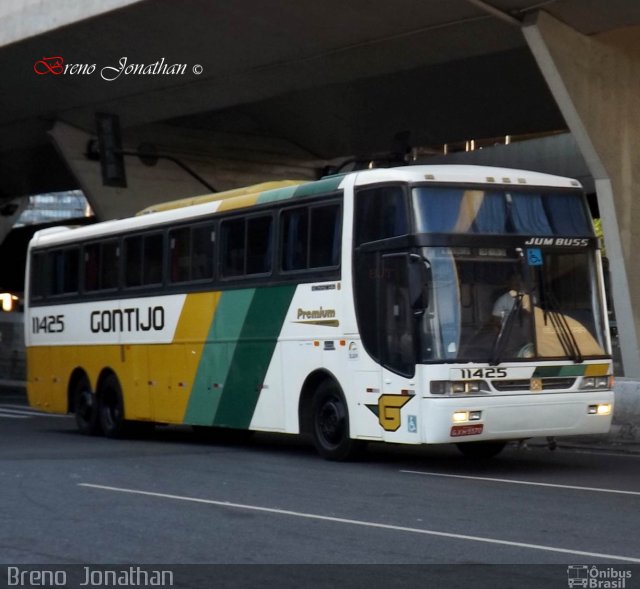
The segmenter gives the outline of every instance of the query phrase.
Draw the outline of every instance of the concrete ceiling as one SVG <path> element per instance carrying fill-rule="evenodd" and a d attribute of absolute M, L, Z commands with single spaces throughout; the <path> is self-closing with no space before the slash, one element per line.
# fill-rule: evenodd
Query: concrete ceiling
<path fill-rule="evenodd" d="M 145 128 L 193 129 L 211 135 L 212 144 L 223 135 L 243 136 L 244 144 L 272 139 L 280 145 L 291 145 L 290 157 L 320 160 L 389 151 L 398 132 L 410 131 L 413 145 L 430 145 L 472 138 L 563 129 L 564 123 L 528 49 L 517 23 L 530 12 L 543 9 L 587 36 L 640 23 L 640 3 L 636 0 L 489 0 L 497 12 L 491 13 L 482 0 L 359 0 L 292 3 L 288 0 L 236 0 L 229 2 L 198 0 L 144 0 L 73 22 L 72 17 L 59 28 L 29 30 L 29 22 L 22 23 L 23 34 L 0 48 L 0 195 L 5 197 L 75 187 L 75 181 L 50 143 L 46 130 L 57 120 L 92 132 L 96 111 L 119 113 L 125 133 L 144 135 Z M 188 64 L 184 76 L 124 75 L 110 82 L 97 75 L 103 66 L 116 66 L 123 56 L 131 63 L 151 64 L 163 57 L 167 63 Z M 97 64 L 93 75 L 35 75 L 34 62 L 47 56 L 62 56 L 66 64 Z M 57 2 L 50 2 L 51 10 L 63 10 Z"/>

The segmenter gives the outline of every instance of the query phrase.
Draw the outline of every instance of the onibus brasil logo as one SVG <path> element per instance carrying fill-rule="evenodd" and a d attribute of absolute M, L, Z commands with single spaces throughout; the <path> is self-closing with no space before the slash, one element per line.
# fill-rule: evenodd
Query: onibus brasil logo
<path fill-rule="evenodd" d="M 570 565 L 567 569 L 567 580 L 569 588 L 580 587 L 588 589 L 626 589 L 626 583 L 632 576 L 631 571 L 625 570 L 621 570 L 611 567 L 601 567 L 582 565 Z"/>

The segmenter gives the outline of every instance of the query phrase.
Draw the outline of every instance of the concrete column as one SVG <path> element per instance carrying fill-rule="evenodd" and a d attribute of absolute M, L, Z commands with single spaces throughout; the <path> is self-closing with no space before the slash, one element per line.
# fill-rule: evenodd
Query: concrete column
<path fill-rule="evenodd" d="M 626 377 L 640 378 L 640 352 L 638 344 L 640 331 L 640 264 L 639 260 L 640 226 L 640 26 L 590 37 L 581 34 L 544 12 L 539 12 L 526 22 L 522 31 L 594 178 L 612 276 L 614 303 L 619 331 L 623 365 Z"/>

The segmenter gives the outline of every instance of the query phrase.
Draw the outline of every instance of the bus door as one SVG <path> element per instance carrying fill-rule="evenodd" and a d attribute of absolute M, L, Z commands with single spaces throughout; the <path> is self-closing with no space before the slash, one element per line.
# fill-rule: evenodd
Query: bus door
<path fill-rule="evenodd" d="M 416 331 L 418 322 L 424 313 L 428 303 L 427 286 L 428 282 L 427 269 L 423 259 L 418 254 L 404 253 L 387 253 L 381 256 L 381 280 L 379 292 L 380 316 L 382 339 L 381 343 L 382 373 L 381 396 L 378 402 L 380 418 L 380 423 L 384 430 L 384 439 L 391 442 L 420 443 L 418 426 L 419 406 L 419 398 L 416 379 L 417 347 Z"/>

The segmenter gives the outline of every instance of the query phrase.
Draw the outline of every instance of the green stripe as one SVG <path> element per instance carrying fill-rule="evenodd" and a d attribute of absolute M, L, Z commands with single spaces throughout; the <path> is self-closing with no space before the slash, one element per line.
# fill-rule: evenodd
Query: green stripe
<path fill-rule="evenodd" d="M 298 188 L 298 185 L 293 186 L 270 190 L 262 193 L 258 196 L 257 204 L 261 204 L 273 202 L 288 199 L 293 197 L 295 193 Z"/>
<path fill-rule="evenodd" d="M 337 191 L 339 186 L 343 180 L 345 175 L 341 174 L 322 179 L 318 181 L 305 184 L 296 187 L 295 194 L 296 198 Z"/>
<path fill-rule="evenodd" d="M 222 385 L 227 381 L 232 359 L 249 309 L 255 293 L 255 289 L 227 291 L 222 293 L 204 346 L 185 417 L 185 423 L 197 425 L 212 425 L 223 391 Z"/>
<path fill-rule="evenodd" d="M 266 191 L 260 194 L 256 204 L 263 204 L 293 198 L 297 198 L 329 193 L 337 191 L 339 186 L 344 178 L 343 174 L 300 185 L 297 185 L 276 189 Z"/>
<path fill-rule="evenodd" d="M 273 356 L 279 334 L 296 288 L 294 284 L 256 290 L 232 358 L 228 375 L 214 421 L 214 425 L 238 428 L 248 428 L 254 413 L 265 377 Z"/>
<path fill-rule="evenodd" d="M 533 374 L 533 377 L 543 378 L 547 377 L 576 376 L 580 376 L 584 375 L 586 369 L 586 365 L 564 365 L 560 366 L 541 366 L 537 367 Z"/>
<path fill-rule="evenodd" d="M 222 293 L 202 354 L 185 417 L 185 423 L 196 425 L 212 425 L 239 428 L 248 428 L 257 404 L 262 385 L 273 356 L 279 334 L 295 291 L 296 285 L 285 285 L 274 287 L 228 291 Z"/>

